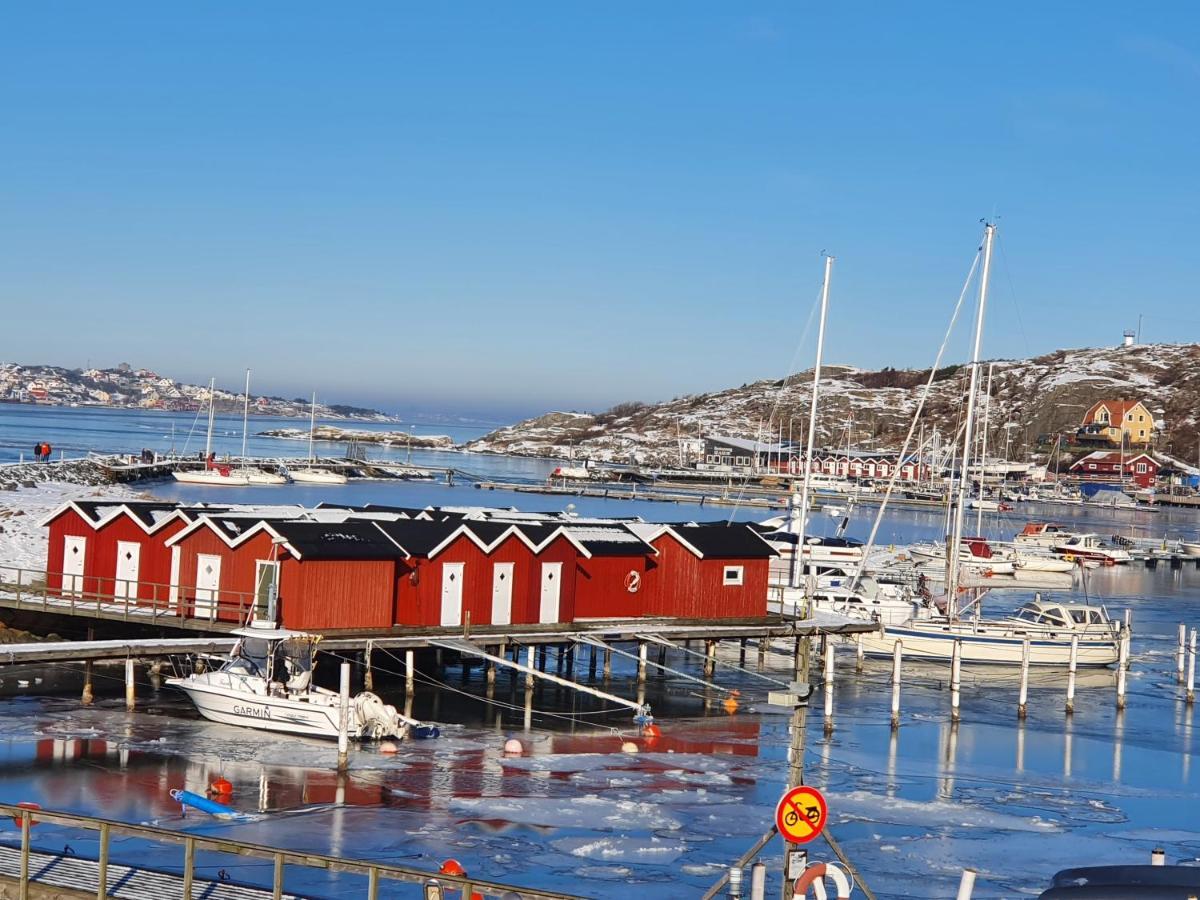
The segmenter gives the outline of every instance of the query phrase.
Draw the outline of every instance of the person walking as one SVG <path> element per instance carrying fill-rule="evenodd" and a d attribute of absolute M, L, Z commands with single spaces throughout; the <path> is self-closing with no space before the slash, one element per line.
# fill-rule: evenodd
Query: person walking
<path fill-rule="evenodd" d="M 42 446 L 43 446 L 41 442 L 39 442 L 34 445 L 33 450 L 33 457 L 36 462 L 41 460 Z"/>
<path fill-rule="evenodd" d="M 49 463 L 52 453 L 52 447 L 47 441 L 44 445 L 45 456 L 44 461 Z"/>

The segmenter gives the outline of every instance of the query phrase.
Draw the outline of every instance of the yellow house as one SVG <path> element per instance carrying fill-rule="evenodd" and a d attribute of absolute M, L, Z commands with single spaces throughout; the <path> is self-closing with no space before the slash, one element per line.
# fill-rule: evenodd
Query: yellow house
<path fill-rule="evenodd" d="M 1086 412 L 1082 425 L 1088 434 L 1106 438 L 1110 443 L 1121 444 L 1123 432 L 1127 444 L 1148 444 L 1153 436 L 1154 428 L 1154 417 L 1141 401 L 1119 400 L 1104 400 L 1096 403 Z"/>

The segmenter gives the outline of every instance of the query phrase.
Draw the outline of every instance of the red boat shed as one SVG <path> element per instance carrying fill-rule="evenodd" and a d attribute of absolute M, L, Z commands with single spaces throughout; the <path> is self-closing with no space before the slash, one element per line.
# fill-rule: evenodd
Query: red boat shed
<path fill-rule="evenodd" d="M 650 589 L 647 593 L 647 615 L 696 619 L 742 618 L 761 618 L 767 614 L 768 579 L 769 561 L 777 552 L 751 527 L 744 524 L 636 526 L 657 550 L 656 569 L 649 578 Z"/>
<path fill-rule="evenodd" d="M 176 582 L 172 552 L 166 542 L 189 524 L 193 516 L 173 503 L 98 500 L 94 501 L 71 501 L 54 511 L 40 523 L 49 529 L 46 571 L 47 585 L 51 591 L 117 600 L 134 599 L 141 605 L 158 605 L 166 608 L 171 598 L 170 585 Z"/>

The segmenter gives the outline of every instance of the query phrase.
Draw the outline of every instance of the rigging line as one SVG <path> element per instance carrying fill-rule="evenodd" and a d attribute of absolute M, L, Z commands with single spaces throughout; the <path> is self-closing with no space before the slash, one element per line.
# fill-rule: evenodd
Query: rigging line
<path fill-rule="evenodd" d="M 998 233 L 1001 257 L 1003 261 L 1006 278 L 1009 284 L 1011 298 L 1019 329 L 1024 343 L 1027 357 L 1031 359 L 1034 355 L 1024 326 L 1010 265 L 1007 259 L 1002 235 Z"/>
<path fill-rule="evenodd" d="M 729 689 L 681 671 L 646 659 L 646 665 L 650 665 L 660 670 L 684 679 L 701 684 L 726 693 L 734 693 L 734 689 Z M 616 654 L 640 661 L 640 656 L 619 649 L 610 645 L 605 646 Z"/>
<path fill-rule="evenodd" d="M 902 464 L 908 452 L 921 415 L 931 392 L 935 377 L 944 355 L 982 255 L 982 248 L 978 248 L 975 254 L 952 314 L 950 321 L 914 414 L 899 455 L 899 460 Z M 851 586 L 855 586 L 862 577 L 868 555 L 873 547 L 887 505 L 893 493 L 902 466 L 898 465 L 894 469 L 888 482 L 884 497 L 875 516 L 869 536 L 856 570 L 851 580 Z"/>
<path fill-rule="evenodd" d="M 719 663 L 725 668 L 735 670 L 751 676 L 756 677 L 782 687 L 790 687 L 789 683 L 762 674 L 739 665 L 725 662 Z M 698 658 L 707 659 L 707 655 L 673 643 L 665 642 L 662 646 L 667 646 Z M 652 643 L 659 643 L 655 641 Z"/>
<path fill-rule="evenodd" d="M 818 292 L 812 304 L 803 330 L 796 346 L 784 377 L 776 392 L 774 402 L 769 412 L 768 421 L 771 421 L 782 404 L 783 397 L 787 389 L 789 380 L 796 372 L 801 353 L 805 346 L 815 317 L 820 304 L 821 288 L 818 288 Z M 743 479 L 739 491 L 731 508 L 729 517 L 726 524 L 732 525 L 738 511 L 741 507 L 748 479 Z M 757 460 L 757 450 L 753 458 L 756 468 Z"/>

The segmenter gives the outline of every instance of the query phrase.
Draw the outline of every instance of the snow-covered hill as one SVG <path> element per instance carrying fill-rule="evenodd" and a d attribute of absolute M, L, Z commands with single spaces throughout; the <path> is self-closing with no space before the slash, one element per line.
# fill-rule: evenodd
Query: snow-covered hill
<path fill-rule="evenodd" d="M 1197 452 L 1197 410 L 1200 406 L 1200 344 L 1161 344 L 1127 347 L 1062 350 L 1029 360 L 995 360 L 993 372 L 992 409 L 989 418 L 989 446 L 1001 449 L 1008 434 L 1014 459 L 1037 451 L 1037 437 L 1078 425 L 1087 407 L 1100 399 L 1141 398 L 1164 429 L 1157 446 L 1190 460 Z M 679 461 L 681 439 L 710 435 L 771 438 L 790 432 L 799 441 L 807 424 L 812 372 L 808 371 L 781 381 L 761 381 L 714 393 L 684 397 L 653 405 L 626 402 L 603 414 L 552 413 L 496 431 L 468 445 L 471 450 L 604 461 L 673 464 Z M 848 434 L 855 448 L 899 447 L 930 371 L 883 369 L 877 372 L 833 365 L 823 370 L 817 443 L 828 446 L 845 444 Z M 936 425 L 944 435 L 955 431 L 970 367 L 952 366 L 938 371 L 925 414 L 926 430 Z"/>

